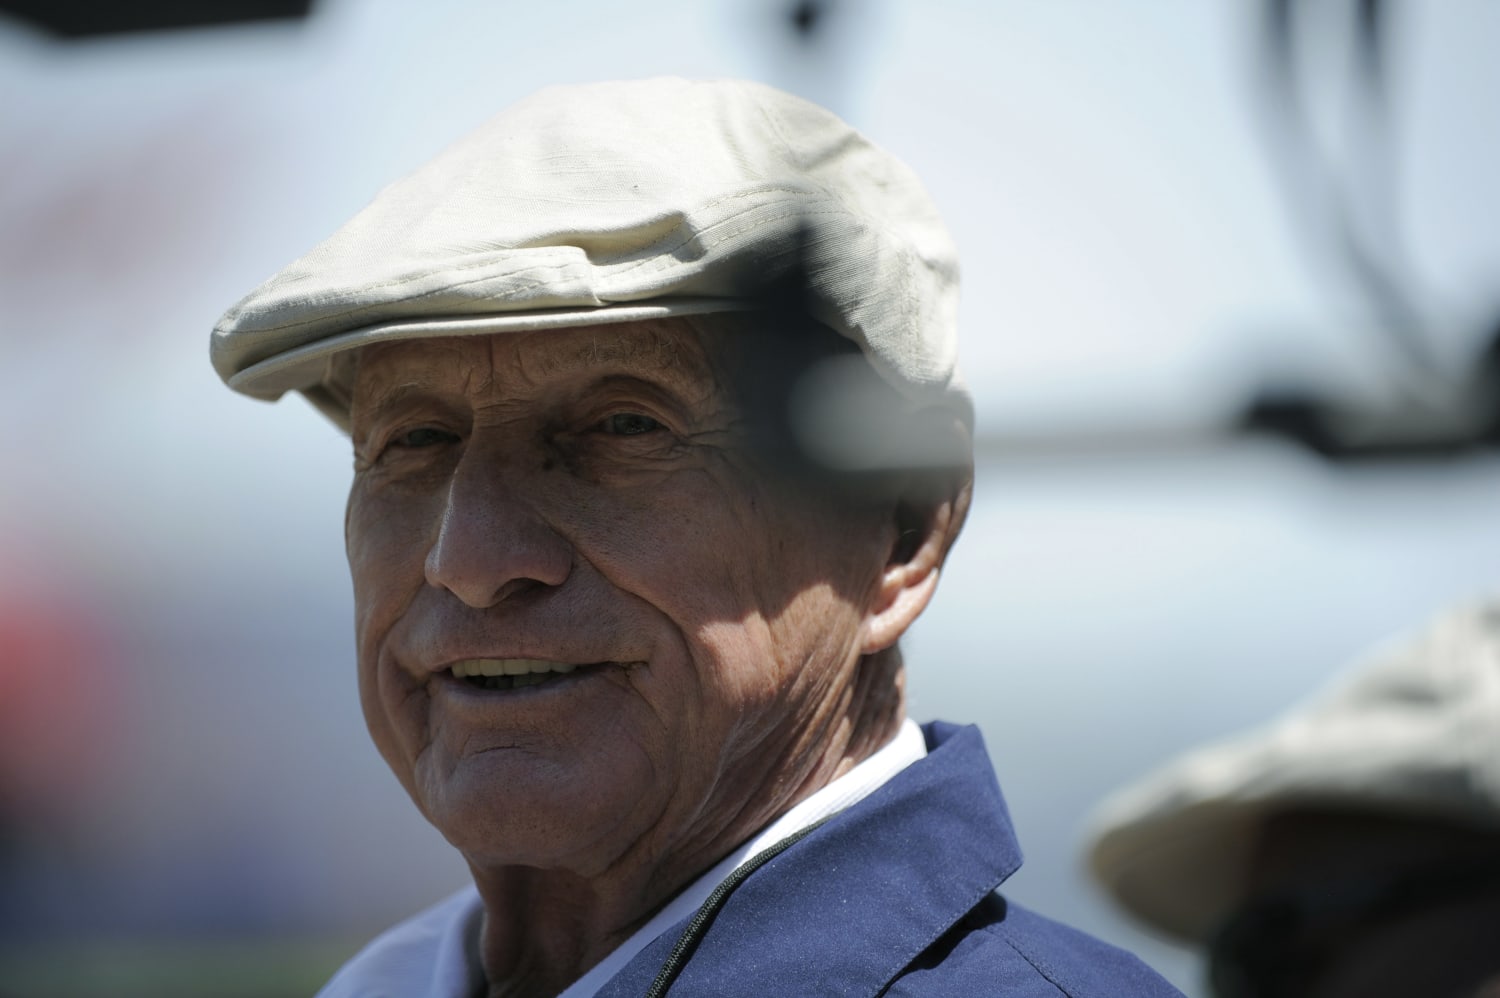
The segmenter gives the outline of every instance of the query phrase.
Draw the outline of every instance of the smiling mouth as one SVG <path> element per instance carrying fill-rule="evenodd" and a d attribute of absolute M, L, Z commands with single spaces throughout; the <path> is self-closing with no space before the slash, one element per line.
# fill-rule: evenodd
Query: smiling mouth
<path fill-rule="evenodd" d="M 453 664 L 449 670 L 451 675 L 478 689 L 503 691 L 540 685 L 578 671 L 593 668 L 592 666 L 533 659 L 467 659 Z"/>

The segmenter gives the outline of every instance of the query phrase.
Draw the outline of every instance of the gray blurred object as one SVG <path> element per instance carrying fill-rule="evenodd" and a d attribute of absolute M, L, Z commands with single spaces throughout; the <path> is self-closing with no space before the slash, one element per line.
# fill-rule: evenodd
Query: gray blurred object
<path fill-rule="evenodd" d="M 1312 121 L 1310 88 L 1298 59 L 1308 41 L 1307 14 L 1328 7 L 1290 0 L 1263 0 L 1259 55 L 1261 73 L 1258 110 L 1268 154 L 1293 223 L 1314 263 L 1328 266 L 1331 274 L 1347 283 L 1369 312 L 1370 347 L 1382 359 L 1388 382 L 1381 397 L 1354 399 L 1314 384 L 1270 383 L 1259 389 L 1241 418 L 1241 429 L 1284 436 L 1331 460 L 1448 456 L 1500 444 L 1500 323 L 1492 323 L 1463 367 L 1440 362 L 1430 319 L 1425 316 L 1400 224 L 1398 153 L 1389 90 L 1392 5 L 1386 0 L 1347 0 L 1352 54 L 1340 166 L 1320 145 Z"/>
<path fill-rule="evenodd" d="M 311 10 L 312 0 L 216 0 L 206 3 L 187 0 L 139 0 L 113 3 L 84 0 L 0 0 L 0 12 L 53 36 L 63 39 L 80 39 L 140 32 L 306 18 Z"/>
<path fill-rule="evenodd" d="M 877 0 L 850 3 L 845 0 L 750 0 L 745 5 L 745 28 L 758 42 L 764 75 L 756 77 L 828 108 L 857 125 L 856 106 L 865 87 L 865 72 L 872 63 L 873 28 L 881 22 L 884 4 Z"/>
<path fill-rule="evenodd" d="M 1330 687 L 1259 730 L 1194 750 L 1107 800 L 1097 813 L 1087 859 L 1092 874 L 1128 912 L 1171 938 L 1209 947 L 1216 995 L 1337 994 L 1310 988 L 1315 976 L 1350 964 L 1348 954 L 1380 938 L 1382 958 L 1402 959 L 1404 974 L 1441 964 L 1500 988 L 1500 599 L 1441 616 L 1415 641 L 1391 645 L 1336 680 Z M 1439 935 L 1469 949 L 1457 954 L 1407 948 L 1399 931 L 1404 924 L 1463 908 L 1471 942 L 1460 932 Z M 1300 980 L 1296 990 L 1245 983 L 1247 963 L 1255 980 Z M 1418 990 L 1391 993 L 1469 995 L 1489 992 L 1429 989 L 1424 982 Z M 1362 974 L 1379 961 L 1363 955 Z M 1469 987 L 1467 977 L 1443 988 Z"/>
<path fill-rule="evenodd" d="M 1434 317 L 1432 303 L 1420 285 L 1403 230 L 1399 175 L 1402 144 L 1391 98 L 1390 52 L 1402 35 L 1391 29 L 1397 6 L 1388 0 L 1261 0 L 1251 51 L 1254 70 L 1253 109 L 1263 150 L 1294 239 L 1320 281 L 1352 298 L 1377 384 L 1354 391 L 1346 373 L 1309 361 L 1284 371 L 1267 356 L 1252 365 L 1244 398 L 1233 400 L 1225 421 L 1205 426 L 1147 426 L 1126 419 L 1065 431 L 985 431 L 976 439 L 976 452 L 988 461 L 1056 454 L 1080 456 L 1198 454 L 1246 436 L 1285 440 L 1339 467 L 1359 462 L 1444 460 L 1484 454 L 1500 445 L 1500 314 L 1478 328 L 1462 329 Z M 1314 127 L 1313 106 L 1329 96 L 1343 98 L 1332 143 Z M 1346 67 L 1344 72 L 1309 74 L 1308 67 Z M 1340 62 L 1346 43 L 1352 57 Z"/>

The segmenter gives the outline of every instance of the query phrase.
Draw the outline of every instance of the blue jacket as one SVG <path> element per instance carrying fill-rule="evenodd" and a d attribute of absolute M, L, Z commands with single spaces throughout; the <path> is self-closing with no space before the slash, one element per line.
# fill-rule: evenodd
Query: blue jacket
<path fill-rule="evenodd" d="M 937 723 L 924 726 L 929 755 L 761 867 L 730 894 L 668 992 L 673 998 L 741 996 L 962 996 L 1143 998 L 1181 994 L 1133 956 L 1006 901 L 995 889 L 1021 865 L 1020 850 L 978 728 Z M 600 998 L 638 998 L 647 991 L 686 925 L 686 920 L 648 946 L 600 992 Z"/>

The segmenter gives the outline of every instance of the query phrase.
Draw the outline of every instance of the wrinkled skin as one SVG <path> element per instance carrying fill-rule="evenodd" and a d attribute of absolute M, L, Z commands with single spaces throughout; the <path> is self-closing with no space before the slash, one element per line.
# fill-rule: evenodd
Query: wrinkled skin
<path fill-rule="evenodd" d="M 419 808 L 467 859 L 486 905 L 483 959 L 492 994 L 554 994 L 613 948 L 672 894 L 765 823 L 878 748 L 893 733 L 903 714 L 897 639 L 927 603 L 968 493 L 924 511 L 918 543 L 903 539 L 895 502 L 850 503 L 768 467 L 749 443 L 757 418 L 728 385 L 740 340 L 675 321 L 397 343 L 364 348 L 358 360 L 351 417 L 357 466 L 345 526 L 354 586 L 362 704 L 374 742 Z M 542 659 L 581 667 L 538 686 L 505 692 L 482 690 L 446 671 L 455 660 Z"/>

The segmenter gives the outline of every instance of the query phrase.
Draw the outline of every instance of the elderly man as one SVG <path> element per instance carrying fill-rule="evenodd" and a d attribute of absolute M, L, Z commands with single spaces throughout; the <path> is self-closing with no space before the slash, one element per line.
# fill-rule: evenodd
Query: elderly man
<path fill-rule="evenodd" d="M 955 257 L 936 213 L 911 173 L 824 110 L 757 84 L 660 81 L 551 89 L 513 107 L 380 196 L 345 228 L 232 308 L 214 332 L 214 364 L 232 387 L 267 400 L 297 389 L 350 432 L 356 460 L 345 531 L 355 594 L 361 703 L 374 741 L 419 809 L 467 859 L 475 886 L 388 932 L 346 966 L 323 993 L 336 996 L 958 994 L 1147 996 L 1174 992 L 1132 958 L 1007 903 L 995 890 L 1021 860 L 977 732 L 905 720 L 899 639 L 927 605 L 970 501 L 970 407 L 954 372 Z"/>

